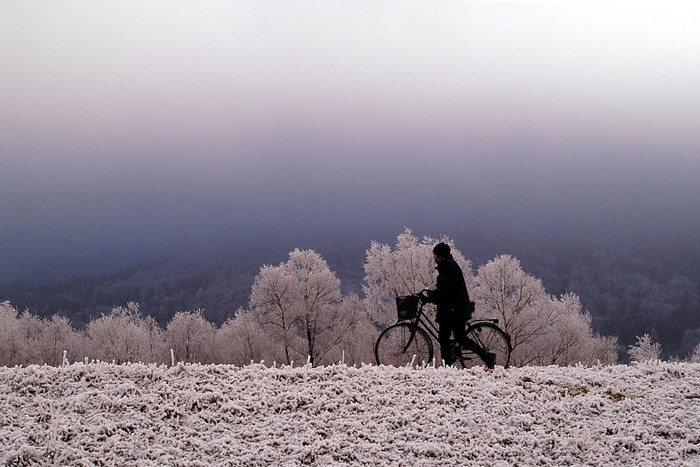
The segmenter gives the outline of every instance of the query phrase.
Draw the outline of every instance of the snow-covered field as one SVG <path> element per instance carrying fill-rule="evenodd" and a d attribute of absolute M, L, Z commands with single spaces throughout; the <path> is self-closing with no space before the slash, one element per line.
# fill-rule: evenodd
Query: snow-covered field
<path fill-rule="evenodd" d="M 366 366 L 358 368 L 342 365 L 318 368 L 267 368 L 263 366 L 179 365 L 172 367 L 146 365 L 76 364 L 60 368 L 41 366 L 0 369 L 0 465 L 334 465 L 343 464 L 392 465 L 700 465 L 700 364 L 659 363 L 591 368 L 533 367 L 491 371 L 444 368 L 409 369 Z"/>

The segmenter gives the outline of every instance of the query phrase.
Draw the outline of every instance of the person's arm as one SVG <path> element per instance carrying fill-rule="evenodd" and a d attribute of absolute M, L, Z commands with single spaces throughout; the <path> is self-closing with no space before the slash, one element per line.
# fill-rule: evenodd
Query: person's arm
<path fill-rule="evenodd" d="M 444 273 L 439 275 L 436 285 L 436 289 L 428 291 L 428 301 L 432 303 L 438 303 L 455 296 L 458 285 L 456 274 L 452 273 L 452 271 L 447 271 Z"/>

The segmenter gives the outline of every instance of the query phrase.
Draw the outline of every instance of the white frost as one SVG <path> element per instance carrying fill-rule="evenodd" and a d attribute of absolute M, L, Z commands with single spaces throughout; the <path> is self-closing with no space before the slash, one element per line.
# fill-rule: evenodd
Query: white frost
<path fill-rule="evenodd" d="M 492 371 L 439 368 L 412 369 L 365 366 L 358 368 L 341 365 L 316 368 L 210 365 L 179 365 L 172 367 L 149 365 L 76 364 L 66 367 L 32 366 L 0 369 L 0 465 L 246 465 L 357 464 L 372 465 L 700 465 L 700 364 L 655 362 L 631 366 L 573 367 L 527 367 Z"/>

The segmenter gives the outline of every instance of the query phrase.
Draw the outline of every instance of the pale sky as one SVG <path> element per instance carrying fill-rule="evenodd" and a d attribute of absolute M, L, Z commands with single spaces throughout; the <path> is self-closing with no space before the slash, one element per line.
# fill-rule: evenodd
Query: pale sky
<path fill-rule="evenodd" d="M 692 2 L 648 2 L 286 1 L 5 1 L 0 4 L 0 152 L 3 173 L 0 188 L 0 257 L 5 257 L 0 279 L 37 274 L 44 266 L 58 270 L 95 262 L 224 240 L 243 246 L 248 239 L 273 236 L 299 239 L 311 247 L 315 238 L 366 237 L 366 242 L 400 232 L 404 225 L 434 236 L 464 231 L 555 229 L 563 234 L 583 231 L 698 232 L 700 189 L 700 8 Z"/>

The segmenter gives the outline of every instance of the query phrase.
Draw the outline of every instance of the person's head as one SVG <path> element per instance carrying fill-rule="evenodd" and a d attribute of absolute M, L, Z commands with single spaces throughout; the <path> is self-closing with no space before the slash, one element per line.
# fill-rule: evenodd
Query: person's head
<path fill-rule="evenodd" d="M 433 255 L 435 260 L 447 258 L 450 254 L 451 250 L 449 245 L 443 242 L 439 242 L 433 249 Z"/>

